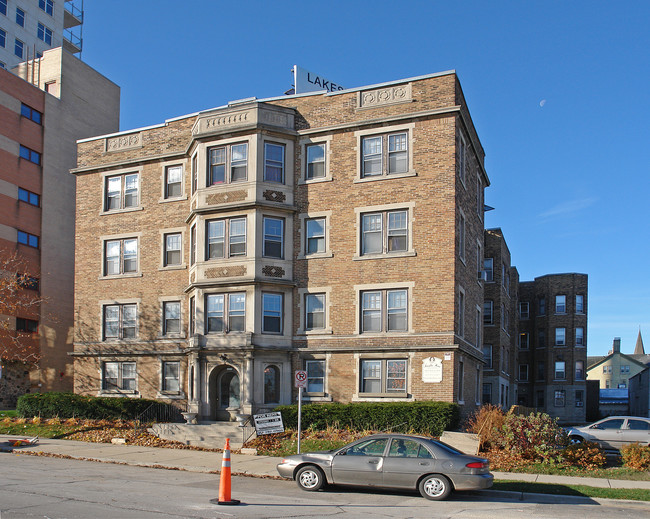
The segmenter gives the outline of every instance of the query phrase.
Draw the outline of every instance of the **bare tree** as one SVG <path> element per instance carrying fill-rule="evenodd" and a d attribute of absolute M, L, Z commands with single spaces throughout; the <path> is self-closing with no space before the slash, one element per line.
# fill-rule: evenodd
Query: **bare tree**
<path fill-rule="evenodd" d="M 0 360 L 15 361 L 34 365 L 38 363 L 40 356 L 40 352 L 37 326 L 42 300 L 39 293 L 38 286 L 39 280 L 27 273 L 27 264 L 17 253 L 0 250 Z"/>

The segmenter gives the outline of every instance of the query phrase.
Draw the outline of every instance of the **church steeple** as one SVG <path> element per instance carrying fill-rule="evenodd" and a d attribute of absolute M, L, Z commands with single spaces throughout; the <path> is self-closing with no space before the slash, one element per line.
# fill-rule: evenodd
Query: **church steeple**
<path fill-rule="evenodd" d="M 635 355 L 645 355 L 644 347 L 640 329 L 639 327 L 639 331 L 634 352 Z"/>

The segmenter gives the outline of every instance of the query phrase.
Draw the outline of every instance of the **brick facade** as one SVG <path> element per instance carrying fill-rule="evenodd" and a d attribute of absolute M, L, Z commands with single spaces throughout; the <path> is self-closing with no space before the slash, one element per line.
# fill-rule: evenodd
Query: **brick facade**
<path fill-rule="evenodd" d="M 170 121 L 156 127 L 81 141 L 78 150 L 75 298 L 75 392 L 86 394 L 119 394 L 168 399 L 208 420 L 228 419 L 294 402 L 293 372 L 308 368 L 311 383 L 304 399 L 314 402 L 441 400 L 460 403 L 465 416 L 480 403 L 483 358 L 481 350 L 483 283 L 479 278 L 483 247 L 483 190 L 489 183 L 483 167 L 484 153 L 473 126 L 455 73 L 445 73 L 354 90 L 248 101 Z M 182 244 L 180 258 L 166 265 L 166 237 L 176 235 Z M 171 171 L 182 171 L 181 189 L 168 197 L 168 178 Z M 163 316 L 169 307 L 180 308 L 179 324 Z M 134 245 L 137 250 L 134 262 L 124 256 Z M 127 202 L 126 184 L 137 185 Z M 109 185 L 118 190 L 110 206 Z M 392 89 L 392 102 L 385 102 L 387 89 Z"/>

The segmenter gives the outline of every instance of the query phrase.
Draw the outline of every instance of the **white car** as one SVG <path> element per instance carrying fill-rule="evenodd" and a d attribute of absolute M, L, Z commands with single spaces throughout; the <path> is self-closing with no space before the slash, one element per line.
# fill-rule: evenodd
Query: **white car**
<path fill-rule="evenodd" d="M 606 449 L 619 449 L 623 446 L 628 444 L 637 442 L 645 446 L 650 446 L 650 418 L 627 416 L 610 416 L 587 426 L 566 428 L 568 435 L 572 442 L 577 442 L 588 441 L 597 443 Z"/>

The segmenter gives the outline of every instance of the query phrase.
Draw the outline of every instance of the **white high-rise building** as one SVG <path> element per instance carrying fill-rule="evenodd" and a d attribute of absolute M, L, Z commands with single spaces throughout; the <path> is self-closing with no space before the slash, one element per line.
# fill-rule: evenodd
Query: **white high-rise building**
<path fill-rule="evenodd" d="M 19 63 L 29 59 L 38 58 L 47 50 L 58 47 L 62 47 L 67 51 L 80 57 L 82 46 L 83 0 L 0 0 L 0 68 L 10 69 Z"/>

